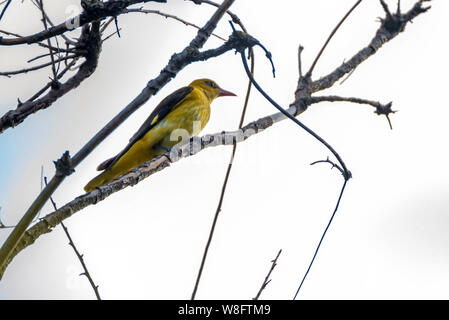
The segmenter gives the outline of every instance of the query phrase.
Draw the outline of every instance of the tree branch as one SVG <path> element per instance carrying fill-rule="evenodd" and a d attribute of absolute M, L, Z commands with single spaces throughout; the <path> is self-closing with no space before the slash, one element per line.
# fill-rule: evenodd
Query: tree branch
<path fill-rule="evenodd" d="M 121 12 L 124 13 L 135 13 L 154 14 L 159 15 L 168 19 L 173 19 L 182 23 L 187 26 L 189 26 L 193 27 L 197 29 L 201 28 L 195 24 L 180 18 L 174 15 L 165 13 L 158 10 L 154 10 L 139 8 L 136 9 L 125 9 Z M 214 33 L 211 34 L 211 35 L 223 41 L 227 40 L 219 36 Z"/>
<path fill-rule="evenodd" d="M 0 22 L 3 17 L 8 7 L 12 1 L 13 0 L 6 0 L 6 3 L 3 8 L 0 14 Z"/>
<path fill-rule="evenodd" d="M 196 153 L 208 147 L 219 145 L 234 145 L 286 118 L 286 114 L 276 113 L 250 123 L 238 131 L 203 136 L 198 143 L 194 144 L 199 138 L 193 138 L 187 143 L 173 148 L 171 153 L 157 158 L 135 169 L 106 185 L 102 186 L 91 192 L 76 198 L 58 210 L 48 215 L 35 225 L 25 232 L 26 227 L 22 229 L 22 235 L 14 237 L 14 242 L 5 247 L 6 241 L 0 252 L 0 278 L 11 260 L 16 254 L 35 241 L 40 235 L 50 232 L 53 227 L 76 212 L 90 205 L 103 200 L 112 194 L 128 186 L 133 185 L 153 174 L 169 166 L 171 162 L 177 161 L 182 158 Z M 71 160 L 71 168 L 75 168 L 90 152 L 133 112 L 153 95 L 183 68 L 188 64 L 194 61 L 194 57 L 199 58 L 206 58 L 196 50 L 204 43 L 225 10 L 225 3 L 228 8 L 233 1 L 226 1 L 203 28 L 199 30 L 196 38 L 180 53 L 173 55 L 168 64 L 155 79 L 151 80 L 138 96 L 85 145 Z M 369 46 L 363 49 L 350 60 L 325 77 L 313 82 L 307 77 L 300 78 L 295 102 L 285 111 L 291 115 L 296 115 L 304 111 L 313 101 L 307 99 L 312 92 L 323 90 L 333 85 L 340 78 L 355 68 L 385 43 L 394 37 L 414 17 L 429 9 L 421 7 L 421 0 L 406 14 L 397 13 L 394 21 L 402 21 L 395 35 L 392 28 L 385 23 L 388 19 L 384 19 L 380 28 Z M 65 176 L 57 174 L 30 207 L 24 216 L 32 215 L 39 210 L 64 179 Z M 229 44 L 225 43 L 221 48 Z"/>
<path fill-rule="evenodd" d="M 111 195 L 129 186 L 132 186 L 152 175 L 168 167 L 173 163 L 187 157 L 194 155 L 199 152 L 210 147 L 214 147 L 224 145 L 232 145 L 244 141 L 250 137 L 263 131 L 271 126 L 275 123 L 284 119 L 277 114 L 261 118 L 248 124 L 241 129 L 229 132 L 222 132 L 210 135 L 205 135 L 201 137 L 193 137 L 182 143 L 172 148 L 171 152 L 158 157 L 148 162 L 143 164 L 109 183 L 78 197 L 61 207 L 57 210 L 45 216 L 41 220 L 26 231 L 11 252 L 3 267 L 0 270 L 0 276 L 2 276 L 7 266 L 14 257 L 25 248 L 33 243 L 38 237 L 51 231 L 52 228 L 79 211 L 89 206 L 104 200 Z"/>
<path fill-rule="evenodd" d="M 0 134 L 4 132 L 6 129 L 14 127 L 21 123 L 30 115 L 40 110 L 45 109 L 52 105 L 55 101 L 70 91 L 76 88 L 86 79 L 92 75 L 96 68 L 98 63 L 98 60 L 101 49 L 101 36 L 99 32 L 99 23 L 92 23 L 92 27 L 87 26 L 83 27 L 82 35 L 79 41 L 80 48 L 85 49 L 86 53 L 83 55 L 86 60 L 81 65 L 77 73 L 62 84 L 58 82 L 56 82 L 58 78 L 51 82 L 51 90 L 44 96 L 38 100 L 31 99 L 23 103 L 20 103 L 16 109 L 9 111 L 0 118 Z M 48 63 L 45 65 L 49 65 L 52 63 Z M 73 59 L 75 56 L 71 56 Z"/>
<path fill-rule="evenodd" d="M 310 103 L 329 102 L 349 102 L 353 103 L 370 105 L 376 108 L 375 113 L 379 115 L 385 115 L 389 124 L 391 130 L 392 128 L 391 120 L 388 115 L 397 112 L 391 109 L 392 105 L 392 101 L 386 104 L 379 103 L 381 102 L 364 99 L 351 97 L 329 96 L 314 96 L 309 99 Z"/>
<path fill-rule="evenodd" d="M 265 278 L 264 281 L 257 294 L 253 299 L 254 300 L 258 300 L 261 294 L 266 287 L 271 281 L 270 277 L 272 272 L 276 266 L 277 265 L 277 261 L 282 251 L 282 249 L 280 249 L 275 259 L 271 261 L 272 263 L 271 268 L 270 268 L 268 273 Z"/>
<path fill-rule="evenodd" d="M 312 94 L 326 89 L 331 87 L 340 79 L 347 74 L 352 72 L 364 61 L 377 52 L 384 44 L 397 36 L 400 32 L 404 31 L 406 25 L 414 18 L 420 14 L 425 12 L 431 7 L 423 7 L 424 0 L 418 0 L 415 4 L 409 11 L 403 14 L 399 11 L 392 15 L 389 11 L 386 14 L 385 18 L 381 19 L 381 23 L 374 37 L 368 45 L 355 54 L 352 58 L 345 62 L 327 75 L 317 80 L 312 81 L 310 72 L 303 76 L 299 76 L 298 84 L 295 93 L 295 100 L 289 105 L 296 107 L 295 115 L 299 115 L 307 109 L 311 102 L 311 98 Z"/>
<path fill-rule="evenodd" d="M 350 59 L 346 62 L 345 62 L 329 74 L 313 82 L 311 88 L 311 92 L 317 92 L 331 87 L 334 83 L 353 70 L 364 61 L 374 54 L 387 42 L 391 40 L 404 30 L 406 25 L 419 15 L 427 11 L 431 7 L 423 7 L 423 1 L 418 1 L 409 11 L 403 14 L 399 12 L 392 15 L 391 13 L 387 12 L 385 18 L 381 19 L 381 24 L 374 37 L 367 46 L 362 49 Z"/>
<path fill-rule="evenodd" d="M 237 148 L 237 143 L 235 142 L 232 150 L 230 159 L 221 189 L 220 196 L 211 227 L 202 258 L 195 283 L 193 291 L 191 296 L 191 300 L 195 299 L 202 273 L 205 263 L 210 245 L 213 237 L 216 224 L 218 220 L 218 216 L 221 211 L 224 198 L 230 173 L 232 169 L 233 162 Z M 248 83 L 247 90 L 243 107 L 238 128 L 240 129 L 242 128 L 249 100 L 252 84 L 250 80 Z M 251 64 L 251 74 L 254 74 L 254 55 L 252 47 L 250 50 Z M 243 23 L 241 25 L 242 29 L 244 29 Z"/>
<path fill-rule="evenodd" d="M 44 68 L 50 66 L 55 70 L 54 75 L 56 74 L 56 69 L 54 68 L 55 64 L 56 63 L 76 58 L 80 56 L 79 54 L 74 54 L 65 56 L 60 58 L 54 61 L 53 54 L 52 52 L 50 55 L 52 57 L 52 61 L 36 66 L 19 70 L 0 72 L 0 76 L 4 76 L 9 77 L 12 75 L 14 75 L 26 73 Z"/>
<path fill-rule="evenodd" d="M 312 74 L 314 68 L 321 56 L 328 44 L 337 31 L 346 19 L 362 1 L 363 0 L 358 0 L 345 15 L 333 30 L 329 36 L 319 52 L 313 62 L 307 74 L 310 75 Z"/>
<path fill-rule="evenodd" d="M 33 202 L 15 228 L 0 249 L 0 278 L 3 276 L 5 268 L 11 259 L 10 257 L 14 249 L 20 242 L 28 227 L 35 216 L 53 193 L 64 180 L 66 175 L 74 171 L 74 168 L 88 156 L 92 151 L 98 145 L 136 110 L 150 99 L 154 95 L 180 71 L 189 64 L 195 61 L 200 61 L 205 58 L 197 52 L 205 43 L 226 11 L 232 4 L 235 0 L 225 0 L 208 21 L 199 31 L 187 47 L 181 52 L 172 56 L 168 64 L 161 72 L 159 76 L 150 81 L 138 96 L 131 102 L 104 127 L 71 158 L 65 161 L 68 165 L 67 170 L 62 171 L 57 167 L 56 174 Z M 99 26 L 100 22 L 98 20 L 95 24 Z M 210 53 L 211 50 L 205 51 Z"/>
<path fill-rule="evenodd" d="M 62 221 L 61 220 L 61 225 L 69 241 L 69 245 L 71 246 L 75 253 L 83 268 L 84 272 L 79 275 L 85 275 L 93 289 L 96 296 L 97 300 L 101 300 L 101 298 L 98 289 L 98 285 L 95 285 L 95 284 L 88 270 L 83 257 L 83 254 L 80 254 L 78 250 L 73 241 L 68 229 Z M 50 200 L 53 206 L 54 210 L 58 210 L 55 202 L 51 196 Z M 45 183 L 47 186 L 47 177 L 44 177 Z"/>
<path fill-rule="evenodd" d="M 0 37 L 0 45 L 12 45 L 31 44 L 39 42 L 64 33 L 85 25 L 94 21 L 98 21 L 108 17 L 120 15 L 123 9 L 129 6 L 140 3 L 153 2 L 166 3 L 167 0 L 112 0 L 105 2 L 94 0 L 82 0 L 81 3 L 85 11 L 76 17 L 61 23 L 50 28 L 32 35 L 6 39 Z"/>

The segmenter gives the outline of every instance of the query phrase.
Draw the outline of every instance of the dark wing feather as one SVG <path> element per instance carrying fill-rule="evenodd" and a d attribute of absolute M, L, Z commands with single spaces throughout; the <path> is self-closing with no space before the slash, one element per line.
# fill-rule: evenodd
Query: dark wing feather
<path fill-rule="evenodd" d="M 131 138 L 127 146 L 118 154 L 114 157 L 105 161 L 98 166 L 97 170 L 104 170 L 111 167 L 114 164 L 140 139 L 150 130 L 169 114 L 179 102 L 187 96 L 194 88 L 190 86 L 186 86 L 179 89 L 169 95 L 161 101 L 146 120 L 135 134 Z M 152 123 L 156 116 L 158 117 L 156 122 Z"/>

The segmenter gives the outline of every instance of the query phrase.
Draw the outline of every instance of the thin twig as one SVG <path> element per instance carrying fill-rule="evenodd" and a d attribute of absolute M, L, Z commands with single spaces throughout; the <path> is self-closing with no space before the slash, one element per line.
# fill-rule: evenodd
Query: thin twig
<path fill-rule="evenodd" d="M 70 39 L 63 33 L 58 36 L 60 36 L 64 39 L 67 45 L 76 45 L 77 43 Z M 43 10 L 43 15 L 46 20 L 50 25 L 51 27 L 55 27 L 54 23 L 51 20 L 47 14 Z M 54 38 L 57 40 L 57 37 Z"/>
<path fill-rule="evenodd" d="M 7 0 L 7 2 L 3 8 L 1 13 L 0 14 L 0 22 L 2 18 L 6 11 L 12 0 Z"/>
<path fill-rule="evenodd" d="M 393 39 L 401 32 L 405 30 L 405 26 L 420 14 L 427 12 L 431 6 L 423 7 L 423 1 L 420 0 L 416 2 L 412 8 L 407 12 L 392 16 L 387 10 L 386 13 L 386 17 L 380 20 L 381 24 L 371 41 L 354 55 L 347 61 L 343 63 L 333 71 L 327 75 L 320 78 L 312 83 L 311 88 L 312 93 L 324 90 L 331 87 L 337 81 L 347 74 L 351 72 L 359 66 L 364 61 L 373 55 L 386 43 Z"/>
<path fill-rule="evenodd" d="M 46 85 L 30 98 L 26 101 L 29 102 L 31 102 L 38 98 L 40 96 L 49 88 L 54 84 L 54 81 L 51 81 L 46 84 Z M 62 78 L 66 72 L 70 70 L 71 67 L 75 65 L 79 58 L 74 58 L 66 67 L 66 68 L 61 71 L 58 75 L 57 78 L 58 80 Z"/>
<path fill-rule="evenodd" d="M 333 162 L 332 162 L 328 156 L 326 160 L 318 160 L 311 163 L 310 165 L 314 165 L 320 163 L 328 163 L 332 165 L 331 169 L 336 168 L 343 174 L 344 174 L 344 170 L 337 164 Z"/>
<path fill-rule="evenodd" d="M 94 291 L 95 294 L 97 298 L 97 300 L 101 300 L 101 298 L 98 289 L 99 286 L 95 284 L 88 270 L 83 257 L 83 254 L 80 254 L 72 239 L 68 229 L 62 221 L 61 225 L 69 241 L 69 244 L 73 249 L 77 257 L 81 264 L 84 271 L 84 272 L 79 275 L 85 275 Z M 55 202 L 51 196 L 50 200 L 53 206 L 54 210 L 58 210 L 57 206 Z M 45 185 L 47 185 L 47 177 L 44 177 Z"/>
<path fill-rule="evenodd" d="M 106 22 L 103 22 L 100 29 L 100 33 L 103 33 L 110 24 L 114 21 L 114 17 L 109 18 Z"/>
<path fill-rule="evenodd" d="M 309 98 L 310 103 L 329 102 L 349 102 L 353 103 L 369 105 L 374 107 L 377 109 L 373 112 L 379 115 L 385 115 L 387 120 L 389 124 L 390 129 L 392 129 L 392 124 L 389 115 L 398 112 L 391 109 L 392 105 L 392 101 L 386 104 L 383 104 L 379 102 L 360 98 L 351 97 L 329 96 L 314 96 Z"/>
<path fill-rule="evenodd" d="M 189 22 L 174 15 L 162 12 L 158 10 L 154 10 L 139 8 L 135 8 L 133 9 L 125 9 L 121 12 L 124 13 L 137 13 L 154 14 L 162 16 L 168 19 L 168 18 L 176 20 L 186 25 L 186 26 L 190 26 L 195 28 L 199 30 L 200 28 L 199 26 L 193 23 Z M 226 41 L 226 39 L 214 33 L 211 34 L 211 35 L 223 41 Z"/>
<path fill-rule="evenodd" d="M 111 38 L 112 37 L 116 34 L 119 36 L 117 37 L 120 37 L 119 32 L 122 29 L 118 29 L 114 31 L 114 32 L 102 39 L 102 42 L 104 42 Z"/>
<path fill-rule="evenodd" d="M 73 200 L 58 210 L 48 215 L 41 221 L 32 227 L 21 237 L 15 237 L 7 240 L 0 251 L 0 278 L 11 260 L 19 252 L 32 243 L 41 235 L 49 232 L 51 228 L 73 214 L 88 206 L 103 200 L 113 193 L 140 182 L 148 176 L 169 166 L 171 161 L 160 157 L 139 167 L 107 185 L 103 186 L 92 192 L 81 196 Z M 401 23 L 398 30 L 390 34 L 385 31 L 385 25 L 381 26 L 372 42 L 358 54 L 348 63 L 338 68 L 329 75 L 313 83 L 313 92 L 325 89 L 370 56 L 383 44 L 396 36 L 410 20 L 429 9 L 421 7 L 421 0 L 410 11 L 400 17 Z M 120 120 L 114 121 L 114 126 L 107 126 L 87 144 L 81 149 L 73 166 L 74 167 L 80 162 L 106 137 L 119 123 L 135 110 L 137 105 L 148 100 L 149 96 L 153 95 L 186 65 L 180 54 L 175 54 L 171 60 L 175 64 L 169 63 L 170 68 L 165 67 L 158 78 L 151 80 L 145 89 L 146 100 L 139 95 L 131 107 L 129 104 L 121 114 Z M 55 176 L 49 183 L 49 187 L 44 189 L 28 210 L 27 214 L 36 210 L 44 203 L 62 182 L 64 177 Z M 251 135 L 260 132 L 275 123 L 282 120 L 287 116 L 280 112 L 270 116 L 262 118 L 245 126 L 254 130 L 245 139 Z M 211 140 L 204 144 L 205 147 L 219 145 L 233 145 L 232 139 L 230 144 L 225 141 L 229 134 L 217 135 L 217 140 L 212 141 L 217 144 L 208 144 Z M 296 107 L 292 106 L 286 111 L 291 114 L 295 114 Z M 235 137 L 240 137 L 244 130 L 235 131 Z M 205 38 L 201 37 L 199 41 L 192 41 L 192 45 L 197 43 Z M 206 31 L 210 31 L 210 28 L 203 27 Z M 176 67 L 176 63 L 180 63 L 181 67 Z M 184 148 L 192 148 L 190 144 Z M 207 33 L 202 35 L 207 37 Z M 187 64 L 193 62 L 189 60 Z M 14 242 L 20 240 L 20 243 Z"/>
<path fill-rule="evenodd" d="M 363 0 L 358 0 L 345 15 L 333 30 L 329 36 L 313 62 L 308 72 L 306 74 L 311 75 L 314 68 L 319 59 L 330 41 L 334 35 L 346 19 L 352 12 L 362 1 Z"/>
<path fill-rule="evenodd" d="M 114 19 L 116 30 L 116 32 L 119 38 L 121 37 L 120 35 L 120 31 L 121 29 L 119 28 L 118 21 L 118 17 L 116 16 L 115 15 Z"/>
<path fill-rule="evenodd" d="M 222 186 L 219 201 L 217 206 L 212 224 L 202 258 L 200 266 L 195 283 L 195 285 L 191 296 L 191 300 L 194 300 L 196 295 L 201 278 L 208 252 L 214 233 L 215 228 L 218 218 L 218 216 L 221 211 L 223 201 L 227 186 L 228 181 L 232 167 L 237 147 L 237 142 L 233 143 L 233 147 L 230 159 Z M 244 104 L 242 110 L 238 128 L 241 129 L 244 121 L 251 91 L 252 84 L 251 81 L 248 81 Z M 252 48 L 250 48 L 251 66 L 250 74 L 254 74 L 254 70 L 255 62 L 254 54 Z M 247 30 L 239 18 L 238 23 L 244 32 L 247 33 Z"/>
<path fill-rule="evenodd" d="M 44 186 L 44 178 L 45 180 L 44 173 L 44 167 L 45 166 L 41 165 L 40 178 L 40 190 L 41 192 Z M 42 210 L 40 210 L 36 216 L 36 218 L 31 222 L 34 222 L 38 220 L 39 220 L 40 216 Z"/>
<path fill-rule="evenodd" d="M 237 145 L 237 143 L 234 143 L 230 159 L 222 186 L 219 200 L 214 217 L 207 242 L 205 247 L 197 277 L 195 284 L 194 289 L 191 296 L 191 300 L 195 299 L 196 294 L 202 274 L 208 252 L 214 233 L 219 214 L 221 211 L 223 201 L 226 190 L 227 184 L 233 164 L 233 160 L 235 156 Z M 239 129 L 241 129 L 244 119 L 249 99 L 250 91 L 251 87 L 251 83 L 249 83 L 245 100 L 244 106 L 243 108 L 239 125 Z M 252 59 L 251 72 L 254 72 L 254 59 Z"/>
<path fill-rule="evenodd" d="M 64 57 L 62 57 L 56 60 L 36 66 L 19 70 L 10 71 L 4 72 L 0 72 L 0 76 L 4 76 L 8 77 L 12 75 L 15 75 L 29 72 L 37 70 L 53 65 L 55 63 L 79 57 L 79 55 L 78 54 L 74 54 L 72 55 L 68 55 Z"/>
<path fill-rule="evenodd" d="M 294 296 L 293 300 L 295 300 L 310 270 L 317 255 L 323 240 L 330 226 L 337 211 L 343 195 L 348 180 L 345 179 L 341 190 L 338 198 L 336 206 L 326 227 L 321 237 L 313 256 L 305 273 L 297 290 Z"/>
<path fill-rule="evenodd" d="M 52 46 L 50 38 L 47 38 L 47 43 L 49 47 L 49 51 L 50 55 L 53 75 L 53 79 L 55 82 L 57 78 L 57 74 L 55 62 L 53 54 L 53 49 L 50 47 Z M 36 4 L 37 6 L 40 10 L 42 14 L 42 20 L 44 27 L 44 31 L 48 31 L 47 19 L 46 14 L 44 10 L 43 0 L 36 0 Z"/>
<path fill-rule="evenodd" d="M 74 21 L 79 21 L 79 25 L 75 27 L 82 27 L 94 22 L 103 20 L 105 18 L 118 15 L 122 9 L 139 3 L 152 2 L 164 3 L 168 0 L 121 0 L 119 1 L 108 1 L 102 2 L 103 5 L 87 12 L 86 10 L 79 15 L 50 28 L 28 36 L 25 36 L 9 39 L 0 38 L 0 45 L 7 45 L 9 46 L 25 44 L 31 44 L 39 42 L 55 36 L 61 35 L 74 29 Z M 86 0 L 81 3 L 87 4 Z"/>
<path fill-rule="evenodd" d="M 259 85 L 251 74 L 248 67 L 245 56 L 244 51 L 240 52 L 240 53 L 243 64 L 247 75 L 252 82 L 256 89 L 277 109 L 287 117 L 323 144 L 336 158 L 344 170 L 344 176 L 345 180 L 349 180 L 351 178 L 351 174 L 340 156 L 333 147 L 317 134 L 309 128 L 283 108 L 268 95 Z"/>
<path fill-rule="evenodd" d="M 280 249 L 275 259 L 271 261 L 272 263 L 271 267 L 262 284 L 257 294 L 253 299 L 254 300 L 258 300 L 261 294 L 266 287 L 271 281 L 270 277 L 272 272 L 276 266 L 277 265 L 277 261 L 282 251 L 282 249 Z"/>
<path fill-rule="evenodd" d="M 304 47 L 300 45 L 298 47 L 298 68 L 299 78 L 303 78 L 302 63 L 302 59 L 301 54 L 302 56 L 302 52 L 304 49 Z"/>
<path fill-rule="evenodd" d="M 13 228 L 16 226 L 8 226 L 3 223 L 1 219 L 1 214 L 2 208 L 0 205 L 0 229 L 4 229 Z"/>

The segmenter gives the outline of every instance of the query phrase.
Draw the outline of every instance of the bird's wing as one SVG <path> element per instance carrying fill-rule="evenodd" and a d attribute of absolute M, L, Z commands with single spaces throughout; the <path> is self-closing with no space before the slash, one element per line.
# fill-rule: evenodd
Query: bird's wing
<path fill-rule="evenodd" d="M 98 171 L 101 171 L 111 167 L 115 163 L 139 140 L 150 130 L 169 114 L 179 103 L 183 99 L 194 89 L 190 86 L 186 86 L 179 89 L 169 95 L 161 101 L 146 120 L 135 134 L 130 139 L 128 144 L 120 153 L 113 157 L 101 163 L 97 168 Z"/>

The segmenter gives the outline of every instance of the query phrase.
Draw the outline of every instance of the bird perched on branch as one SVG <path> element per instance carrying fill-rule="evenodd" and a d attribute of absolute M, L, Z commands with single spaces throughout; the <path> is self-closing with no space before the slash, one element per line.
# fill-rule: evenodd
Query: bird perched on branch
<path fill-rule="evenodd" d="M 103 172 L 91 180 L 84 188 L 87 193 L 105 184 L 131 170 L 139 165 L 167 152 L 183 138 L 198 134 L 205 126 L 209 119 L 211 102 L 216 98 L 222 96 L 235 96 L 235 94 L 220 88 L 212 79 L 198 79 L 188 85 L 177 90 L 162 100 L 139 129 L 131 138 L 127 146 L 115 156 L 103 162 L 96 169 Z"/>

